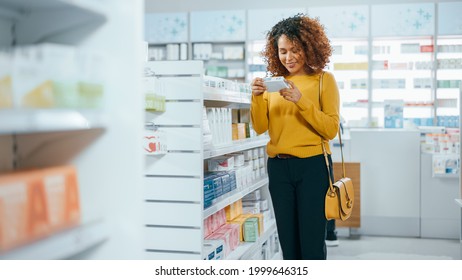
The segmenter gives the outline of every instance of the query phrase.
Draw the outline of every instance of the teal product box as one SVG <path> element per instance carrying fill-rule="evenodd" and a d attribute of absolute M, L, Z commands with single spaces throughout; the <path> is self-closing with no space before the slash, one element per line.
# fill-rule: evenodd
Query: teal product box
<path fill-rule="evenodd" d="M 212 180 L 209 179 L 207 180 L 204 179 L 204 209 L 210 207 L 212 204 L 212 202 L 215 198 L 215 194 L 214 192 Z"/>
<path fill-rule="evenodd" d="M 204 174 L 204 181 L 208 180 L 211 181 L 213 188 L 215 197 L 213 198 L 217 198 L 223 195 L 223 186 L 221 176 L 215 172 L 208 172 Z"/>

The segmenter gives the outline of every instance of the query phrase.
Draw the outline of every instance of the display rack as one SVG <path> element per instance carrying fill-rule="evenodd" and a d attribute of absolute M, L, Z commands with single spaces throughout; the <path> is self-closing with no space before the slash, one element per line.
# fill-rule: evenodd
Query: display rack
<path fill-rule="evenodd" d="M 226 79 L 245 81 L 245 42 L 192 42 L 192 58 L 196 60 L 203 60 L 204 62 L 205 74 Z"/>
<path fill-rule="evenodd" d="M 433 106 L 417 106 L 420 104 L 428 104 L 433 105 L 432 88 L 433 78 L 433 42 L 431 37 L 420 37 L 409 39 L 400 38 L 380 39 L 374 39 L 372 43 L 373 52 L 372 61 L 372 102 L 382 102 L 388 100 L 401 100 L 405 103 L 416 104 L 416 106 L 410 106 L 402 107 L 401 111 L 402 113 L 401 118 L 390 126 L 384 123 L 384 108 L 372 108 L 372 117 L 377 119 L 379 127 L 398 128 L 402 128 L 404 119 L 417 119 L 425 124 L 433 120 Z"/>
<path fill-rule="evenodd" d="M 164 85 L 162 94 L 166 97 L 166 112 L 146 112 L 146 121 L 152 122 L 166 133 L 168 141 L 168 151 L 166 155 L 146 158 L 145 181 L 145 259 L 202 259 L 204 234 L 204 220 L 226 206 L 240 199 L 247 194 L 257 189 L 267 188 L 268 179 L 264 178 L 257 181 L 243 189 L 226 194 L 218 199 L 213 205 L 204 210 L 204 160 L 221 155 L 253 148 L 265 146 L 268 140 L 266 136 L 237 141 L 233 141 L 233 144 L 222 147 L 214 147 L 210 150 L 204 150 L 203 143 L 203 107 L 207 106 L 208 102 L 220 102 L 226 106 L 232 103 L 245 104 L 249 105 L 249 99 L 234 99 L 233 94 L 225 94 L 223 89 L 222 94 L 231 98 L 217 98 L 218 91 L 204 90 L 202 73 L 203 61 L 178 61 L 174 62 L 162 61 L 157 62 L 153 61 L 146 64 L 156 75 L 156 79 Z M 264 241 L 266 235 L 272 235 L 275 231 L 275 226 L 268 225 L 265 234 L 260 237 L 259 242 L 248 244 L 242 244 L 231 257 L 238 259 L 248 254 L 248 250 Z M 211 96 L 211 100 L 206 99 Z"/>
<path fill-rule="evenodd" d="M 458 127 L 457 123 L 450 120 L 458 120 L 459 110 L 459 90 L 461 83 L 460 75 L 462 59 L 462 39 L 460 35 L 458 36 L 441 36 L 437 38 L 437 58 L 436 87 L 436 116 L 439 117 L 437 120 L 439 126 L 454 127 Z"/>
<path fill-rule="evenodd" d="M 342 116 L 349 127 L 368 127 L 368 109 L 371 103 L 369 99 L 368 90 L 369 85 L 368 72 L 369 63 L 368 62 L 368 43 L 367 39 L 358 39 L 350 40 L 337 38 L 332 40 L 333 52 L 331 60 L 328 66 L 329 70 L 333 72 L 339 88 L 341 101 L 341 108 Z"/>
<path fill-rule="evenodd" d="M 0 110 L 0 149 L 2 153 L 0 160 L 0 175 L 11 171 L 60 165 L 72 165 L 77 169 L 81 222 L 74 228 L 58 231 L 42 239 L 3 253 L 1 259 L 44 259 L 67 258 L 92 259 L 140 259 L 142 255 L 142 231 L 132 230 L 140 227 L 142 210 L 141 193 L 143 162 L 142 152 L 136 149 L 141 146 L 142 126 L 141 99 L 134 98 L 133 92 L 141 92 L 141 83 L 135 69 L 141 69 L 142 59 L 138 43 L 142 41 L 142 1 L 123 2 L 78 0 L 0 0 L 0 47 L 12 48 L 43 43 L 65 44 L 78 50 L 102 53 L 105 64 L 101 65 L 104 93 L 100 106 L 93 110 L 79 110 L 71 108 L 13 108 Z M 112 9 L 106 9 L 110 3 Z"/>

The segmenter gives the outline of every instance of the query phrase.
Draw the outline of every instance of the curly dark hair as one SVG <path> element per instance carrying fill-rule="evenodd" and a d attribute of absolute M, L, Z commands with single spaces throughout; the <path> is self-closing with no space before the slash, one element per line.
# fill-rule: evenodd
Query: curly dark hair
<path fill-rule="evenodd" d="M 332 53 L 332 49 L 330 42 L 325 33 L 324 28 L 318 18 L 310 18 L 304 14 L 299 14 L 279 21 L 266 35 L 267 40 L 265 48 L 262 52 L 263 59 L 268 65 L 267 70 L 274 76 L 285 76 L 289 75 L 289 71 L 282 64 L 279 59 L 278 50 L 278 41 L 281 35 L 286 35 L 293 44 L 304 52 L 305 60 L 304 70 L 309 74 L 313 74 L 321 72 L 329 62 L 329 58 Z"/>

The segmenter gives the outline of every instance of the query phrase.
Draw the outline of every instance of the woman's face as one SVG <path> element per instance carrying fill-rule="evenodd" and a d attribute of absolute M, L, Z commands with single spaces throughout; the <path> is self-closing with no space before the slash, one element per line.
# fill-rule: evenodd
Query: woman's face
<path fill-rule="evenodd" d="M 283 65 L 289 72 L 292 75 L 302 75 L 306 74 L 303 66 L 305 61 L 304 52 L 290 41 L 286 35 L 282 35 L 278 40 L 278 51 L 279 59 Z"/>

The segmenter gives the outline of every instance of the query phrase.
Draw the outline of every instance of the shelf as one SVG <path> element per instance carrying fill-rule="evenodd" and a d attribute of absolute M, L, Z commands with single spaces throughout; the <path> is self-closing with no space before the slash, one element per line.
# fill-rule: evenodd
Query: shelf
<path fill-rule="evenodd" d="M 228 102 L 244 104 L 250 104 L 250 97 L 245 95 L 245 93 L 243 93 L 222 89 L 207 87 L 203 87 L 204 99 L 204 101 L 215 101 Z"/>
<path fill-rule="evenodd" d="M 459 207 L 460 206 L 462 209 L 462 199 L 455 199 L 456 205 L 457 203 Z"/>
<path fill-rule="evenodd" d="M 257 136 L 257 137 L 241 140 L 236 140 L 230 145 L 218 147 L 212 150 L 204 151 L 204 159 L 207 159 L 227 154 L 240 151 L 251 149 L 264 146 L 268 143 L 270 137 L 266 136 Z"/>
<path fill-rule="evenodd" d="M 454 178 L 459 178 L 459 174 L 451 174 L 447 173 L 449 174 L 434 174 L 433 177 L 438 178 L 451 178 L 456 179 Z"/>
<path fill-rule="evenodd" d="M 5 134 L 16 134 L 61 131 L 78 130 L 99 128 L 103 128 L 105 123 L 103 115 L 100 111 L 92 110 L 49 109 L 8 109 L 6 110 L 0 110 L 0 118 L 2 121 L 0 124 L 0 135 Z"/>
<path fill-rule="evenodd" d="M 51 36 L 66 32 L 82 26 L 95 23 L 99 25 L 105 22 L 104 9 L 105 7 L 101 4 L 95 4 L 95 1 L 83 0 L 43 0 L 39 1 L 33 0 L 0 0 L 0 17 L 15 22 L 16 44 L 29 44 L 41 42 L 45 39 L 49 42 Z"/>
<path fill-rule="evenodd" d="M 235 190 L 224 195 L 218 198 L 218 201 L 216 202 L 211 206 L 204 210 L 203 217 L 205 219 L 220 210 L 234 202 L 240 199 L 246 195 L 268 184 L 268 178 L 265 178 L 260 180 L 253 184 L 249 187 L 244 189 L 245 190 Z"/>
<path fill-rule="evenodd" d="M 272 256 L 271 260 L 283 260 L 283 257 L 281 251 L 280 251 L 276 253 Z"/>
<path fill-rule="evenodd" d="M 274 219 L 272 219 L 269 223 L 264 225 L 265 229 L 264 233 L 260 236 L 256 242 L 241 242 L 241 243 L 238 248 L 237 248 L 233 251 L 227 256 L 226 260 L 238 260 L 244 257 L 249 253 L 253 253 L 260 248 L 265 241 L 270 237 L 270 235 L 274 233 L 276 229 L 276 223 Z"/>
<path fill-rule="evenodd" d="M 12 259 L 16 260 L 23 259 L 35 260 L 40 259 L 48 260 L 57 259 L 64 259 L 69 258 L 87 250 L 105 241 L 108 237 L 108 231 L 104 223 L 100 221 L 97 221 L 66 230 L 17 249 L 0 256 L 0 259 Z"/>

